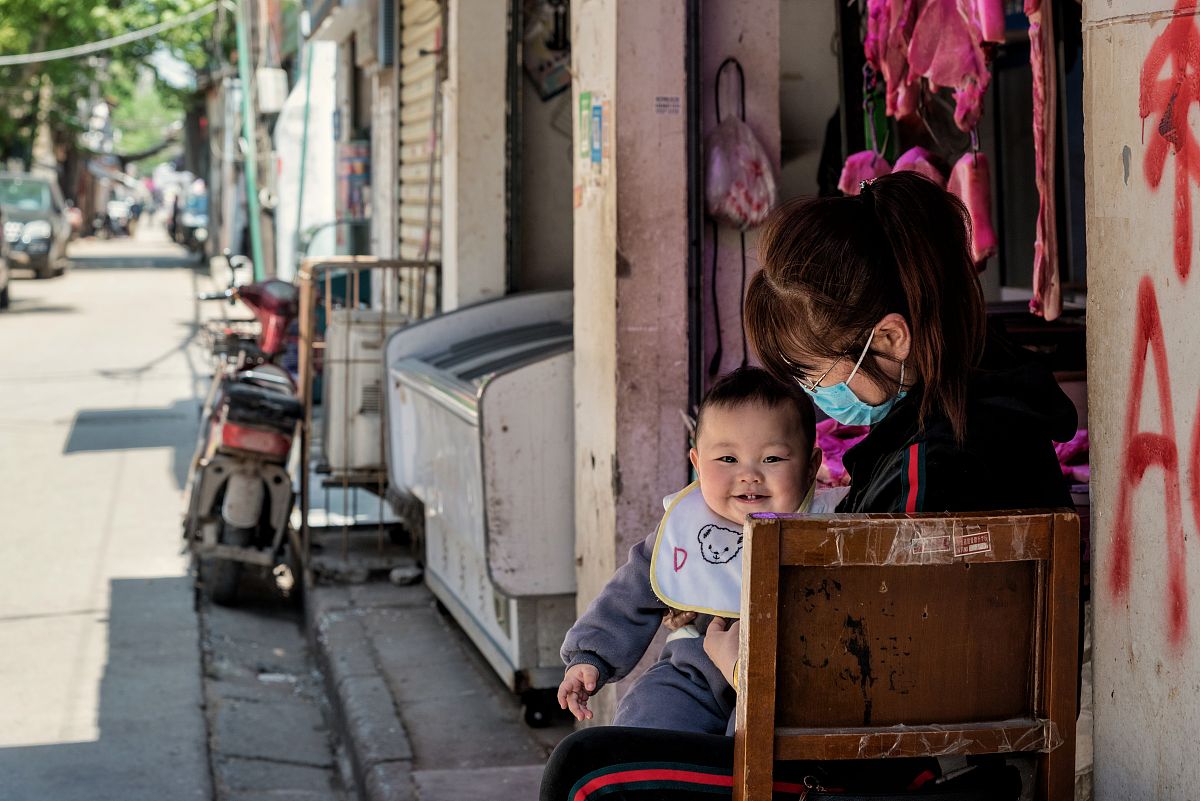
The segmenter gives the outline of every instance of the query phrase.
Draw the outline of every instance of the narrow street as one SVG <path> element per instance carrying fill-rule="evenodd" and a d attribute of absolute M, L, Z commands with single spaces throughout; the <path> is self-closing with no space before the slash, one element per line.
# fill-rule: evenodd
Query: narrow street
<path fill-rule="evenodd" d="M 198 410 L 210 373 L 198 327 L 204 314 L 194 295 L 213 288 L 208 272 L 148 223 L 136 238 L 72 243 L 72 270 L 46 281 L 17 270 L 12 285 L 12 307 L 0 315 L 0 492 L 5 559 L 0 564 L 0 714 L 0 800 L 91 799 L 249 799 L 291 788 L 290 798 L 336 799 L 333 760 L 320 708 L 320 682 L 310 671 L 298 609 L 264 597 L 262 613 L 195 608 L 193 581 L 180 536 L 182 493 L 194 444 Z"/>

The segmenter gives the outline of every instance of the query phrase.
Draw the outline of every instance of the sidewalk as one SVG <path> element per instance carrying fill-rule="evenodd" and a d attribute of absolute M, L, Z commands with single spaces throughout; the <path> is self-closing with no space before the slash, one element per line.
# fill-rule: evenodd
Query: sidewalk
<path fill-rule="evenodd" d="M 492 672 L 451 618 L 439 611 L 432 595 L 422 583 L 398 587 L 386 579 L 348 586 L 315 586 L 305 599 L 308 633 L 326 678 L 328 692 L 359 792 L 363 801 L 457 801 L 486 795 L 489 801 L 535 801 L 544 763 L 555 744 L 572 730 L 568 723 L 536 730 L 525 725 L 518 700 Z"/>

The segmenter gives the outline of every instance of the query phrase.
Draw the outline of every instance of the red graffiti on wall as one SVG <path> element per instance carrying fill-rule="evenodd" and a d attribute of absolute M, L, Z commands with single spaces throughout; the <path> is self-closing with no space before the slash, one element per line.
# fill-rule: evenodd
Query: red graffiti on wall
<path fill-rule="evenodd" d="M 1150 467 L 1161 468 L 1163 472 L 1168 560 L 1167 603 L 1168 637 L 1173 644 L 1182 644 L 1187 632 L 1188 608 L 1180 469 L 1166 352 L 1161 319 L 1154 286 L 1149 276 L 1143 276 L 1139 286 L 1133 359 L 1121 452 L 1122 466 L 1108 583 L 1115 598 L 1121 598 L 1128 593 L 1131 570 L 1131 538 L 1133 527 L 1133 497 Z M 1139 425 L 1148 356 L 1154 360 L 1161 432 L 1141 431 Z M 1195 506 L 1200 496 L 1195 467 L 1200 458 L 1200 451 L 1193 445 L 1191 498 Z M 1194 508 L 1200 521 L 1200 506 Z"/>
<path fill-rule="evenodd" d="M 1177 0 L 1174 17 L 1154 43 L 1143 64 L 1140 79 L 1139 112 L 1143 122 L 1153 114 L 1158 116 L 1157 130 L 1147 150 L 1144 163 L 1147 183 L 1156 190 L 1162 181 L 1169 145 L 1175 154 L 1174 251 L 1175 266 L 1180 278 L 1186 280 L 1190 271 L 1192 232 L 1190 182 L 1200 183 L 1200 151 L 1188 124 L 1188 114 L 1193 103 L 1200 102 L 1200 31 L 1193 16 L 1198 0 Z M 1160 78 L 1169 61 L 1170 69 L 1166 76 Z"/>

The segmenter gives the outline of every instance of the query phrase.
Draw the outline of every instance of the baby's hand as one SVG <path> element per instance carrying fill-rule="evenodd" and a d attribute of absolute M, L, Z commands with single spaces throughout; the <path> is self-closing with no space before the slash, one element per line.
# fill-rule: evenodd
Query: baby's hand
<path fill-rule="evenodd" d="M 564 679 L 558 688 L 557 699 L 562 709 L 569 709 L 577 720 L 591 719 L 594 713 L 586 707 L 588 699 L 596 690 L 596 685 L 599 678 L 599 673 L 596 667 L 588 664 L 577 664 L 567 669 Z"/>
<path fill-rule="evenodd" d="M 672 608 L 668 608 L 663 618 L 663 624 L 671 631 L 676 631 L 690 624 L 697 618 L 697 612 L 679 610 Z"/>

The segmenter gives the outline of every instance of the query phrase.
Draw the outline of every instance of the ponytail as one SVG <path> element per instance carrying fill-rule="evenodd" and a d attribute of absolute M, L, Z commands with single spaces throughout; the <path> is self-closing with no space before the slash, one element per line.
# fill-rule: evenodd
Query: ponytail
<path fill-rule="evenodd" d="M 893 311 L 904 316 L 913 335 L 905 372 L 919 391 L 919 419 L 923 422 L 935 413 L 946 416 L 959 443 L 965 439 L 967 420 L 967 383 L 981 356 L 985 329 L 985 304 L 969 249 L 969 215 L 960 200 L 917 173 L 906 171 L 878 178 L 856 197 L 802 199 L 780 206 L 766 223 L 759 244 L 760 271 L 749 284 L 746 303 L 746 330 L 765 367 L 781 377 L 795 378 L 797 371 L 810 372 L 811 363 L 838 358 L 856 346 L 863 347 L 878 321 Z M 867 359 L 861 368 L 875 383 L 894 392 L 901 388 L 875 360 Z"/>

